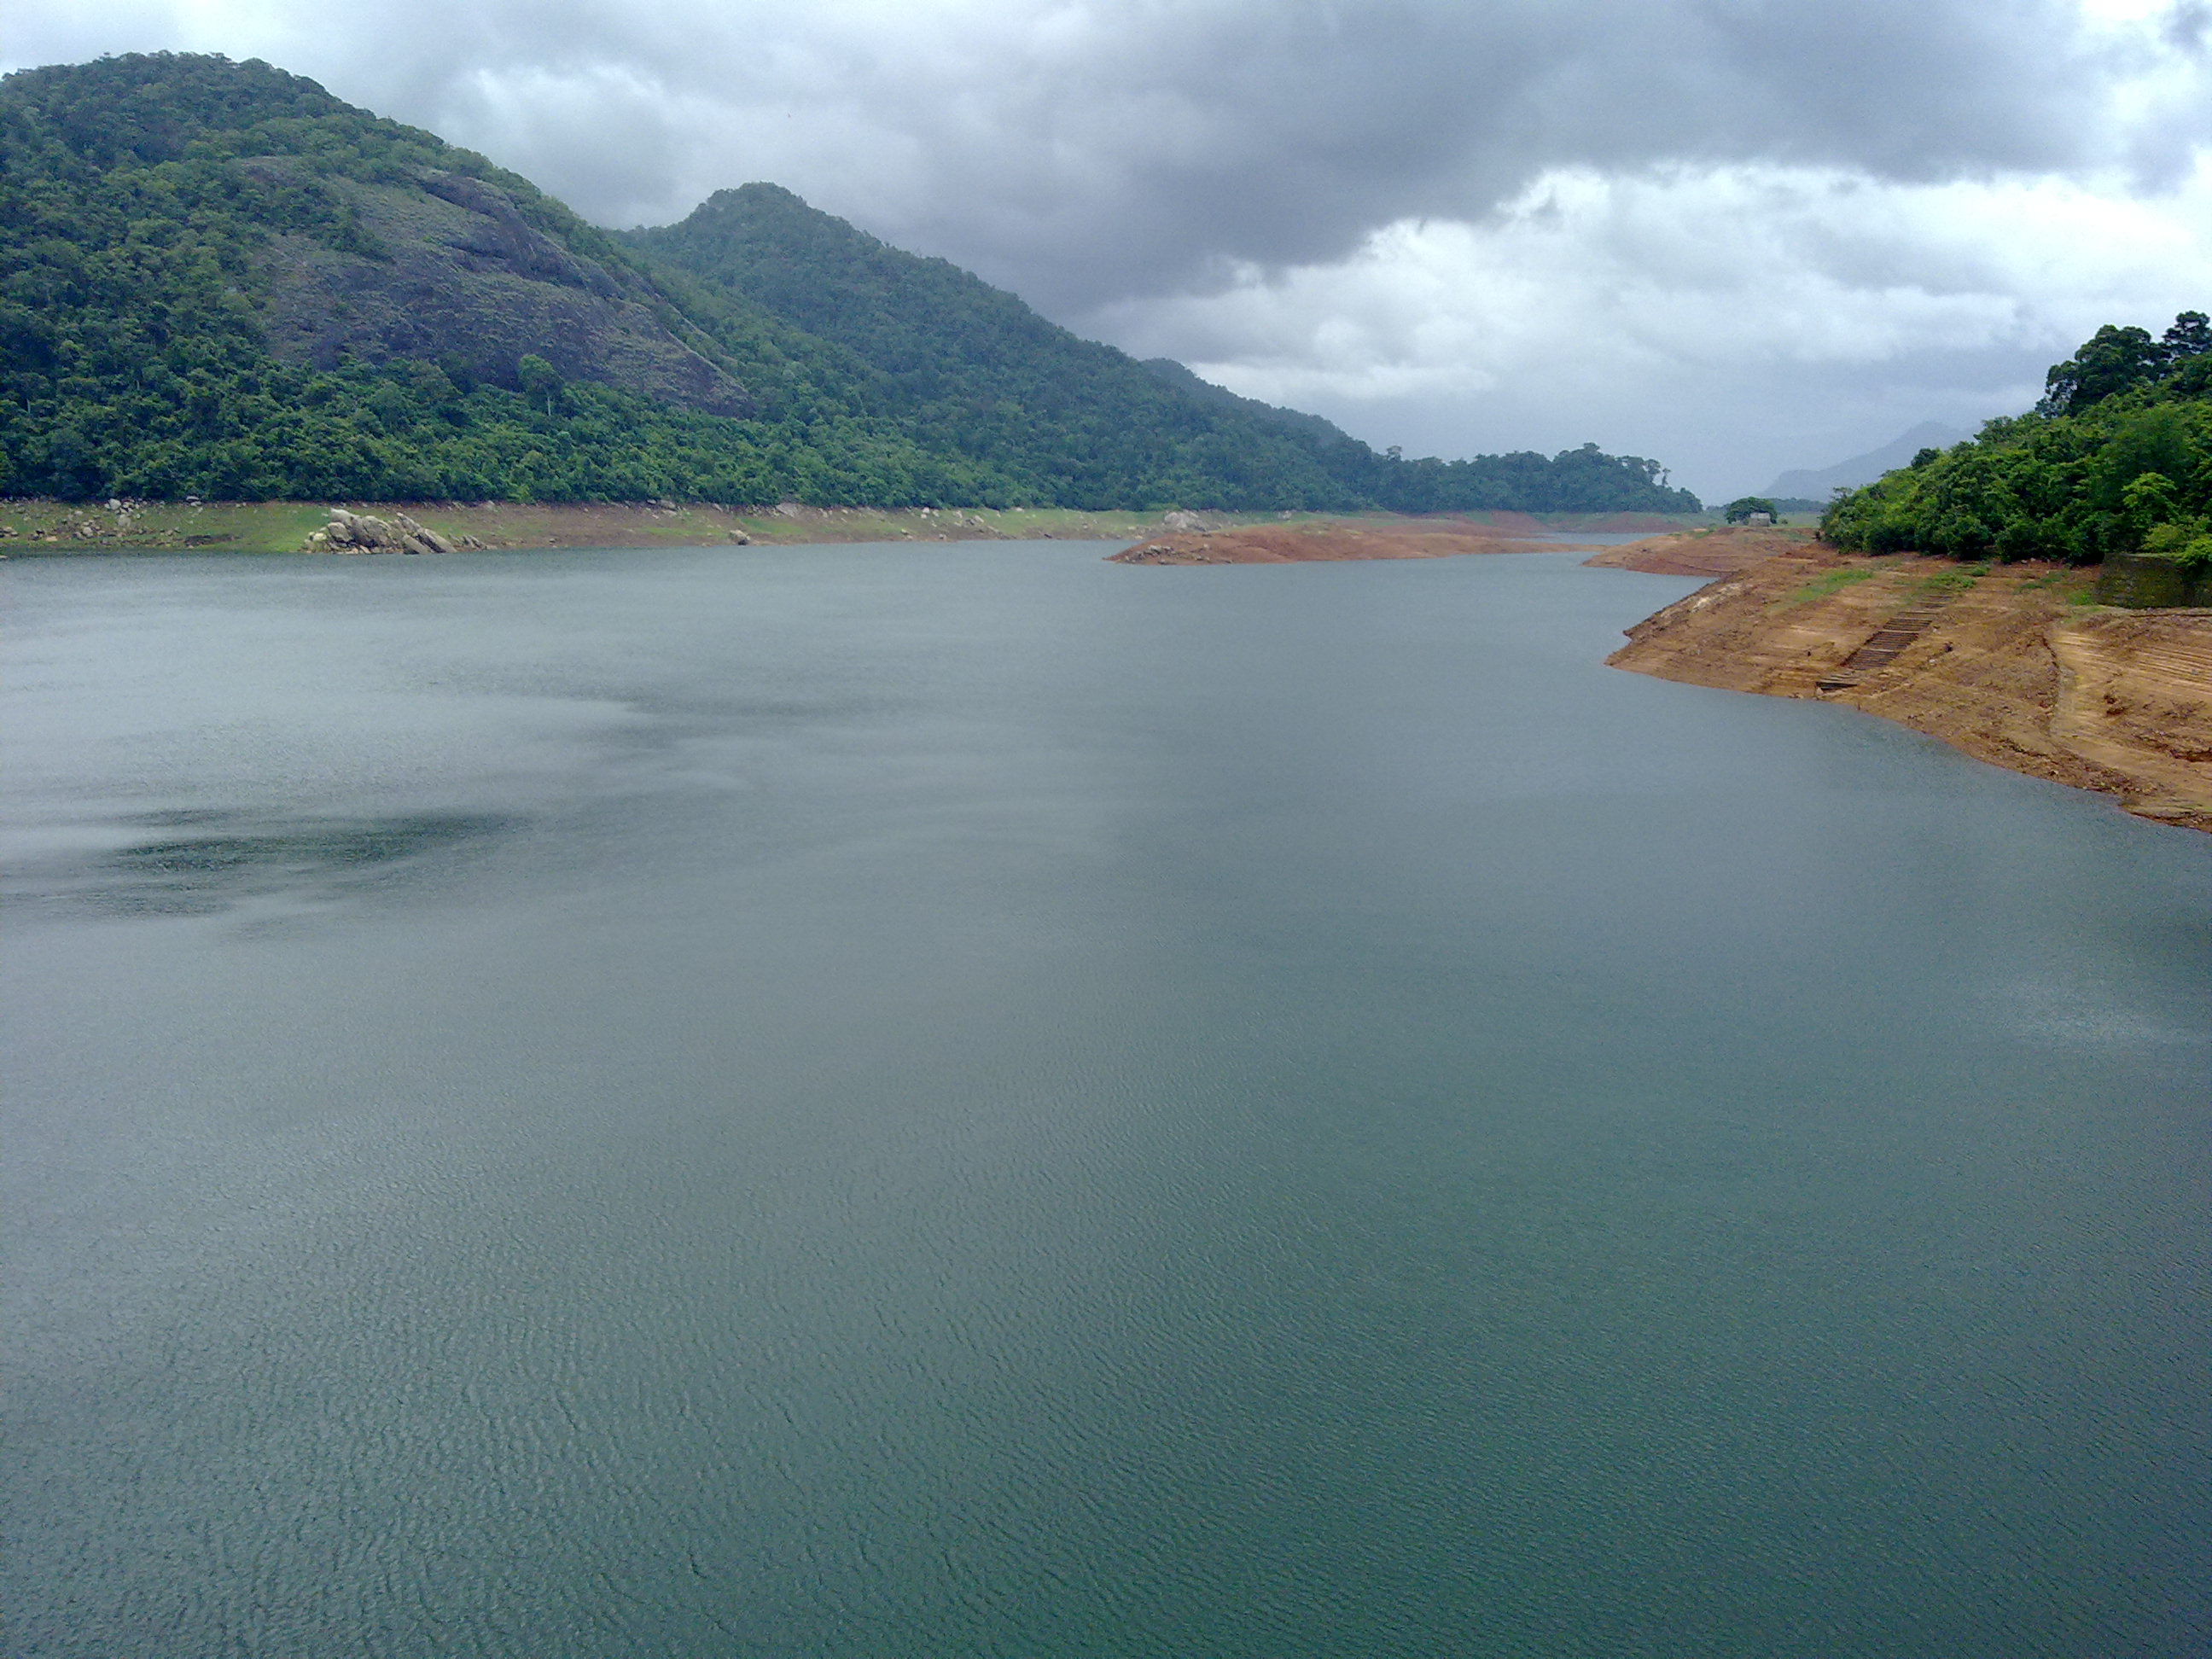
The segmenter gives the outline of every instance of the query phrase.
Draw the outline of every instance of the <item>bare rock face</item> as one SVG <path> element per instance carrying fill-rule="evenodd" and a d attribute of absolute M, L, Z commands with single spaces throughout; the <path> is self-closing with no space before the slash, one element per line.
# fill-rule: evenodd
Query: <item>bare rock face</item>
<path fill-rule="evenodd" d="M 409 553 L 449 554 L 456 550 L 453 545 L 438 533 L 422 526 L 404 514 L 395 514 L 395 527 L 400 532 L 403 540 L 403 550 Z"/>
<path fill-rule="evenodd" d="M 517 390 L 521 357 L 541 356 L 566 380 L 596 382 L 711 414 L 750 416 L 753 401 L 735 379 L 663 321 L 667 308 L 634 269 L 583 257 L 528 222 L 506 191 L 473 176 L 426 169 L 410 182 L 321 181 L 352 210 L 371 254 L 341 251 L 298 234 L 277 234 L 270 242 L 266 339 L 277 356 L 325 369 L 349 357 L 367 363 L 412 359 L 459 366 L 477 381 Z M 296 158 L 268 156 L 236 164 L 248 177 L 270 185 L 289 182 L 303 170 Z"/>
<path fill-rule="evenodd" d="M 333 551 L 358 554 L 398 550 L 392 525 L 374 515 L 357 515 L 343 508 L 332 508 L 330 522 L 317 534 Z"/>
<path fill-rule="evenodd" d="M 1177 509 L 1168 512 L 1163 519 L 1164 528 L 1171 532 L 1193 533 L 1203 532 L 1206 526 L 1198 514 L 1186 510 Z"/>

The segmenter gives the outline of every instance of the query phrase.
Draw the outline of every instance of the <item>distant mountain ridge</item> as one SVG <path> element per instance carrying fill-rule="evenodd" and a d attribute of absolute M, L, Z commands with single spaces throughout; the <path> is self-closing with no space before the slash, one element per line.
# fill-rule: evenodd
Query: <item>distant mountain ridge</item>
<path fill-rule="evenodd" d="M 1530 453 L 1449 462 L 1380 454 L 1321 418 L 1243 398 L 1164 360 L 1148 365 L 1057 326 L 1016 297 L 943 260 L 909 254 L 812 207 L 783 187 L 757 182 L 716 192 L 678 225 L 626 233 L 622 239 L 665 279 L 690 279 L 710 293 L 732 296 L 855 356 L 872 374 L 879 406 L 972 461 L 1013 479 L 1027 496 L 1081 507 L 1176 501 L 1237 507 L 1437 510 L 1696 511 L 1696 496 L 1668 487 L 1656 462 L 1605 455 L 1593 445 L 1549 458 Z"/>
<path fill-rule="evenodd" d="M 64 496 L 721 501 L 1427 510 L 1694 511 L 1656 462 L 1583 449 L 1445 461 L 1381 454 L 1319 418 L 1242 398 L 1164 361 L 1148 365 L 1065 331 L 965 270 L 895 249 L 770 184 L 719 192 L 678 225 L 617 234 L 594 228 L 520 178 L 426 133 L 351 107 L 312 82 L 258 62 L 158 53 L 23 71 L 0 82 L 0 490 Z"/>
<path fill-rule="evenodd" d="M 1824 503 L 1838 488 L 1857 488 L 1910 463 L 1922 448 L 1945 448 L 1970 438 L 1970 434 L 1936 422 L 1923 422 L 1883 446 L 1823 468 L 1785 471 L 1762 494 L 1772 498 L 1808 500 Z"/>
<path fill-rule="evenodd" d="M 871 404 L 1008 477 L 1023 494 L 1068 505 L 1104 506 L 1219 495 L 1225 483 L 1244 505 L 1337 506 L 1356 498 L 1346 482 L 1284 430 L 1178 386 L 1111 347 L 1083 339 L 1042 318 L 1016 297 L 945 261 L 901 252 L 769 183 L 718 191 L 678 225 L 626 233 L 620 239 L 653 270 L 673 273 L 766 313 L 850 355 L 868 378 Z M 1332 428 L 1323 442 L 1353 443 Z"/>

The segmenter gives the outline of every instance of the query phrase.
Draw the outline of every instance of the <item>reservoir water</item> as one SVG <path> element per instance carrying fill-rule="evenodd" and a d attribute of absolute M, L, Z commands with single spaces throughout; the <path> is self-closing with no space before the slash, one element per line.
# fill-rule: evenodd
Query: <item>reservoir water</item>
<path fill-rule="evenodd" d="M 8 563 L 5 1583 L 13 1659 L 599 1659 L 618 1655 L 1801 1659 L 2181 1659 L 2212 1646 L 2207 1118 L 2212 1118 L 2212 843 L 1845 710 L 1669 685 L 1603 668 L 1620 629 L 1693 584 L 1577 567 L 1574 555 L 1187 570 L 1111 566 L 1097 546 L 975 544 L 290 560 L 198 556 Z"/>

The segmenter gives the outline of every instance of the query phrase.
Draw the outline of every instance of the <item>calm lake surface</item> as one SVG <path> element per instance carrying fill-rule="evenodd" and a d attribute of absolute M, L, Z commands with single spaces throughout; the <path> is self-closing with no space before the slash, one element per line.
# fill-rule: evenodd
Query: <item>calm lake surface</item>
<path fill-rule="evenodd" d="M 1694 583 L 1578 568 L 1571 553 L 1374 564 L 1146 570 L 1057 544 L 464 556 L 443 560 L 22 559 L 6 565 L 7 1510 L 11 1658 L 714 1656 L 1942 1659 L 2202 1655 L 2212 1641 L 2208 1118 L 2212 1118 L 2212 838 L 2150 824 L 1845 710 L 1680 687 L 1602 668 L 1620 629 Z"/>

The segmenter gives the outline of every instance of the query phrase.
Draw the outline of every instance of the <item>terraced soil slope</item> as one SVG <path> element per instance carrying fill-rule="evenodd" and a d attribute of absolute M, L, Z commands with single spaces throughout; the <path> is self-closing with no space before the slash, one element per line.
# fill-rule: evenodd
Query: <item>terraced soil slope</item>
<path fill-rule="evenodd" d="M 1611 665 L 1693 684 L 1846 703 L 1933 735 L 1976 757 L 2027 774 L 2108 793 L 2140 815 L 2212 831 L 2212 611 L 2128 611 L 2081 605 L 2094 573 L 2034 562 L 1981 569 L 1935 558 L 1850 556 L 1811 543 L 1717 580 L 1628 629 L 1630 643 L 1607 659 Z"/>

